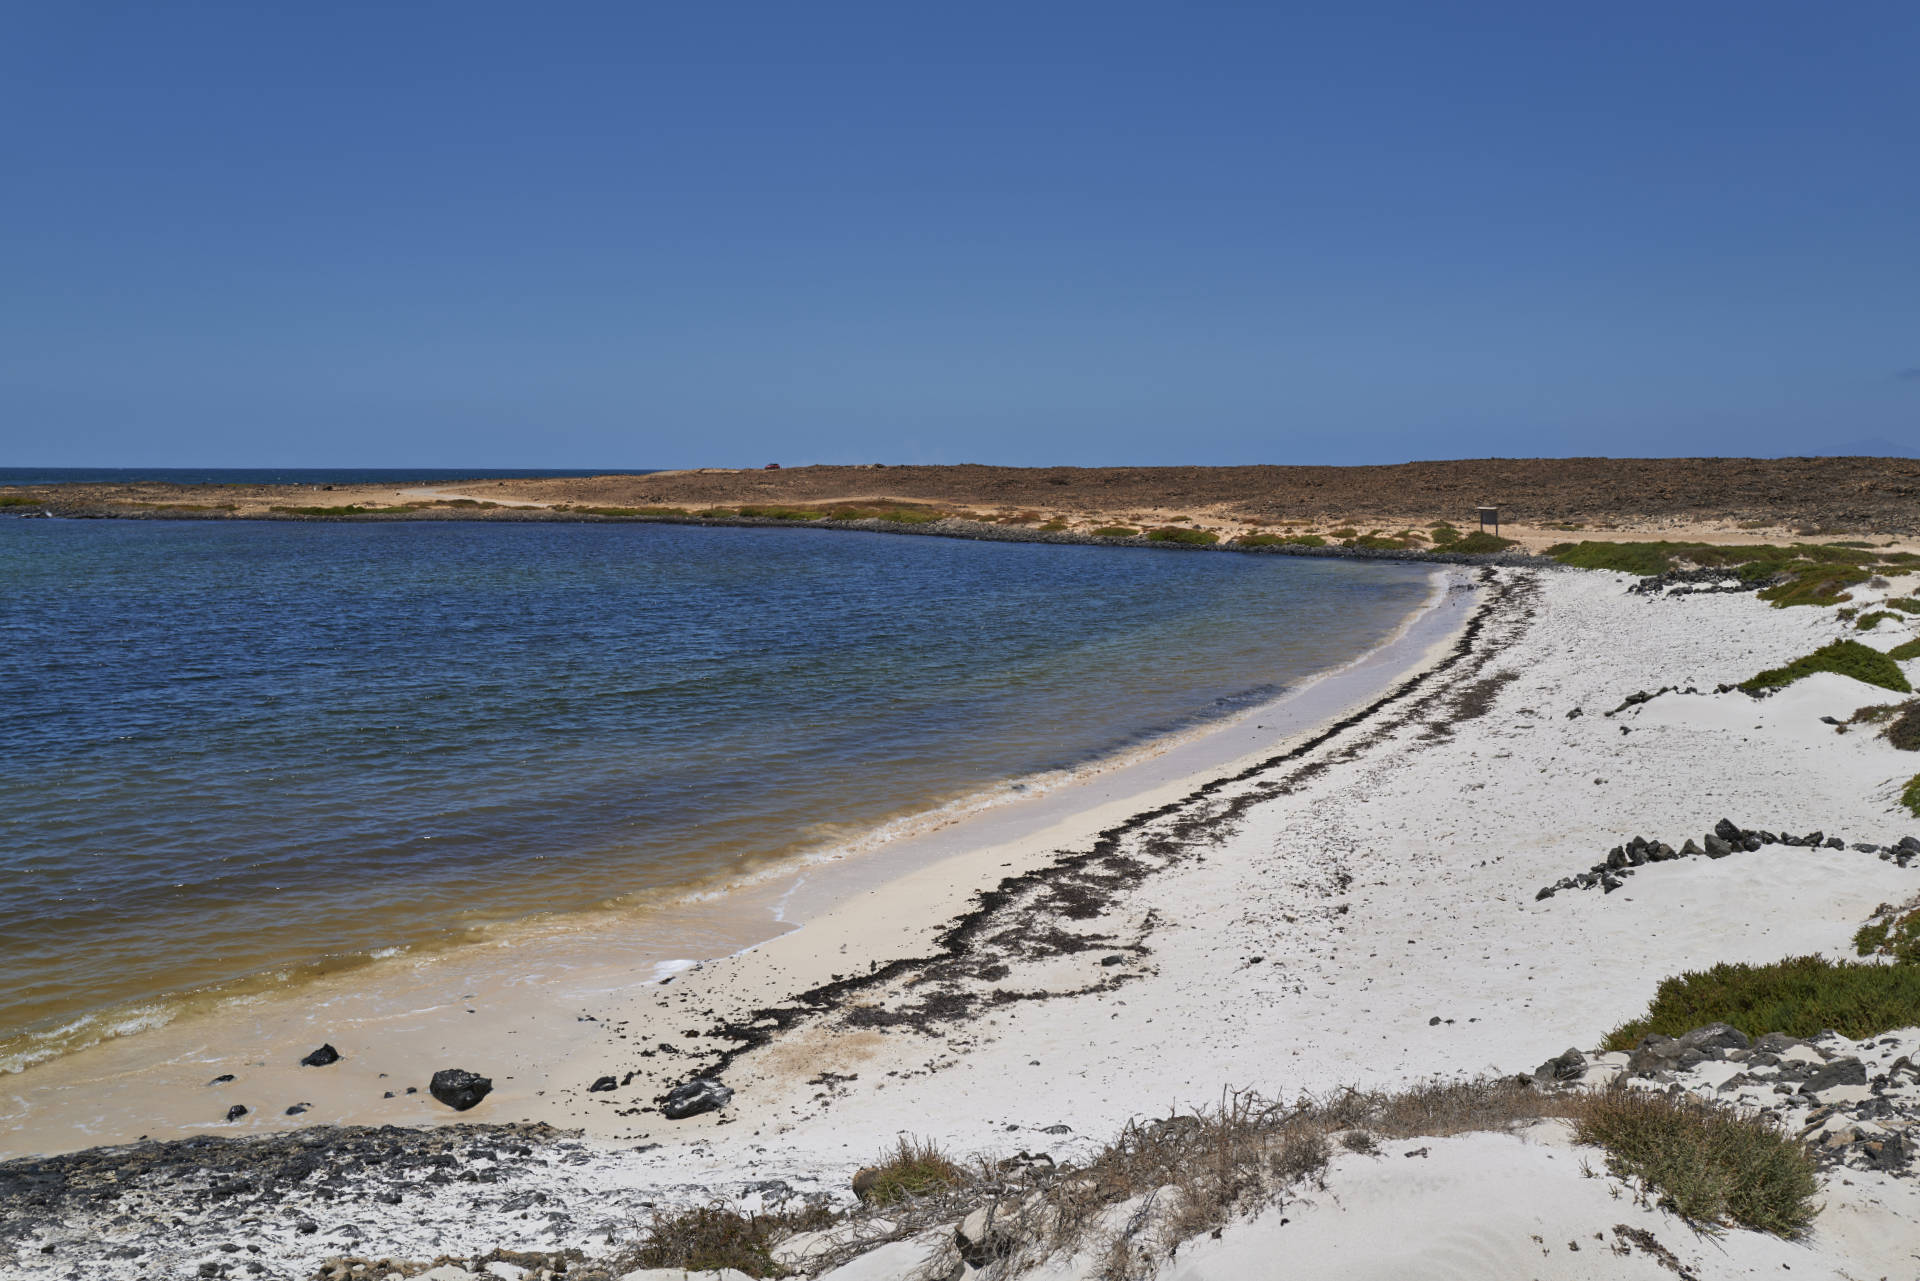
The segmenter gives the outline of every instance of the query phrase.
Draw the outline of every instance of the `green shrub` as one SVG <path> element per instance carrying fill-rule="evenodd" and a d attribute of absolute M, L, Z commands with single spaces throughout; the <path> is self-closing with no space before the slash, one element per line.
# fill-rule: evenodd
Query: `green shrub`
<path fill-rule="evenodd" d="M 1560 544 L 1548 549 L 1548 555 L 1564 564 L 1578 568 L 1616 571 L 1648 576 L 1666 572 L 1674 567 L 1674 552 L 1686 545 L 1669 543 L 1621 543 L 1585 541 L 1576 544 Z"/>
<path fill-rule="evenodd" d="M 1446 546 L 1447 551 L 1474 554 L 1486 554 L 1502 551 L 1517 545 L 1517 541 L 1489 534 L 1484 531 L 1475 531 Z"/>
<path fill-rule="evenodd" d="M 1041 525 L 1038 528 L 1043 531 L 1062 531 L 1068 529 L 1069 527 L 1067 522 L 1056 518 Z"/>
<path fill-rule="evenodd" d="M 1293 545 L 1313 547 L 1325 546 L 1325 538 L 1309 534 L 1281 535 L 1261 533 L 1240 536 L 1234 540 L 1235 545 L 1253 547 L 1283 545 Z"/>
<path fill-rule="evenodd" d="M 1649 1032 L 1674 1037 L 1714 1022 L 1728 1023 L 1755 1038 L 1772 1031 L 1805 1038 L 1831 1027 L 1851 1039 L 1863 1039 L 1892 1029 L 1920 1025 L 1920 967 L 1830 961 L 1815 954 L 1763 965 L 1721 964 L 1662 980 L 1646 1015 L 1615 1028 L 1604 1040 L 1605 1050 L 1631 1050 Z"/>
<path fill-rule="evenodd" d="M 1900 803 L 1912 814 L 1916 817 L 1920 817 L 1920 775 L 1916 775 L 1905 785 L 1900 798 Z"/>
<path fill-rule="evenodd" d="M 1637 1179 L 1665 1205 L 1696 1226 L 1709 1229 L 1735 1224 L 1787 1238 L 1802 1235 L 1818 1212 L 1816 1168 L 1807 1150 L 1760 1115 L 1735 1111 L 1687 1096 L 1676 1097 L 1623 1087 L 1590 1095 L 1575 1122 L 1575 1139 L 1606 1149 L 1608 1170 L 1617 1177 Z"/>
<path fill-rule="evenodd" d="M 0 507 L 31 506 L 38 506 L 42 504 L 43 499 L 19 495 L 0 495 Z"/>
<path fill-rule="evenodd" d="M 1781 607 L 1801 605 L 1828 605 L 1852 599 L 1845 589 L 1864 582 L 1871 576 L 1864 570 L 1847 564 L 1815 563 L 1803 565 L 1790 563 L 1778 572 L 1788 575 L 1786 580 L 1758 592 L 1759 598 Z"/>
<path fill-rule="evenodd" d="M 1920 614 L 1920 601 L 1910 597 L 1891 598 L 1881 603 L 1883 607 L 1909 614 Z"/>
<path fill-rule="evenodd" d="M 577 513 L 617 518 L 628 517 L 647 517 L 684 516 L 688 514 L 685 508 L 671 507 L 629 507 L 607 506 L 583 506 L 568 509 Z"/>
<path fill-rule="evenodd" d="M 1855 621 L 1855 629 L 1862 631 L 1872 630 L 1882 621 L 1898 617 L 1893 612 L 1884 610 L 1877 610 L 1861 616 Z"/>
<path fill-rule="evenodd" d="M 1920 751 L 1920 702 L 1914 702 L 1897 709 L 1899 714 L 1895 716 L 1882 732 L 1883 737 L 1896 749 L 1904 751 Z"/>
<path fill-rule="evenodd" d="M 824 510 L 775 506 L 743 506 L 738 509 L 738 516 L 746 518 L 771 519 L 785 521 L 811 521 L 825 518 L 828 514 Z"/>
<path fill-rule="evenodd" d="M 1782 688 L 1800 679 L 1819 672 L 1831 672 L 1902 693 L 1911 693 L 1911 687 L 1895 662 L 1888 655 L 1853 640 L 1839 640 L 1831 643 L 1783 667 L 1764 671 L 1739 684 L 1741 689 L 1752 694 Z"/>
<path fill-rule="evenodd" d="M 1920 637 L 1898 645 L 1886 652 L 1888 657 L 1896 661 L 1907 661 L 1920 656 Z"/>
<path fill-rule="evenodd" d="M 1853 940 L 1857 953 L 1862 956 L 1887 956 L 1897 964 L 1920 965 L 1920 897 L 1898 906 L 1883 903 L 1854 935 Z"/>
<path fill-rule="evenodd" d="M 1217 535 L 1207 531 L 1175 528 L 1171 527 L 1163 527 L 1148 532 L 1147 538 L 1153 541 L 1168 542 L 1199 546 L 1210 545 L 1218 541 Z"/>
<path fill-rule="evenodd" d="M 904 524 L 919 524 L 932 523 L 947 518 L 947 512 L 935 509 L 893 506 L 872 508 L 842 504 L 830 507 L 825 514 L 833 519 L 846 521 L 873 520 Z"/>
<path fill-rule="evenodd" d="M 1114 525 L 1116 526 L 1102 526 L 1091 531 L 1092 535 L 1097 537 L 1120 538 L 1129 538 L 1137 535 L 1140 531 L 1131 527 Z"/>
<path fill-rule="evenodd" d="M 1351 539 L 1359 536 L 1359 531 L 1352 527 L 1343 527 L 1331 531 L 1331 537 L 1338 539 Z"/>

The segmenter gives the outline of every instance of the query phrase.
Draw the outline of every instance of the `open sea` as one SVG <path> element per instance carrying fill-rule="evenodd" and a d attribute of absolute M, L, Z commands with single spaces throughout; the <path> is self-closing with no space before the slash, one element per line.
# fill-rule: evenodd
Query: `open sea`
<path fill-rule="evenodd" d="M 539 469 L 263 468 L 0 468 L 0 486 L 33 486 L 63 484 L 124 484 L 157 483 L 180 485 L 429 485 L 463 480 L 593 476 L 614 472 L 627 475 L 649 474 L 650 469 L 548 470 Z"/>
<path fill-rule="evenodd" d="M 1426 566 L 987 542 L 811 530 L 495 523 L 322 524 L 0 520 L 0 1071 L 167 1017 L 168 1002 L 350 966 L 392 949 L 454 946 L 478 927 L 578 910 L 647 905 L 849 844 L 942 806 L 978 802 L 1257 704 L 1384 641 L 1429 594 Z"/>

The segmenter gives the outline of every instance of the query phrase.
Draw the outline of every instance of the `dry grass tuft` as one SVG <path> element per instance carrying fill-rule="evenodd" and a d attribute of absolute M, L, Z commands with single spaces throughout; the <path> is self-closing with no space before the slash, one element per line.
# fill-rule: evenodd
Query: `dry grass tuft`
<path fill-rule="evenodd" d="M 1792 1239 L 1803 1234 L 1818 1212 L 1816 1167 L 1803 1145 L 1788 1137 L 1765 1118 L 1692 1098 L 1621 1088 L 1579 1096 L 1576 1138 L 1606 1149 L 1608 1169 L 1618 1177 L 1638 1179 L 1660 1202 L 1700 1229 L 1715 1230 L 1734 1224 Z"/>
<path fill-rule="evenodd" d="M 957 1187 L 968 1181 L 968 1173 L 941 1151 L 932 1141 L 907 1136 L 900 1138 L 894 1151 L 885 1155 L 878 1164 L 861 1170 L 854 1178 L 853 1189 L 865 1204 L 883 1207 Z"/>
<path fill-rule="evenodd" d="M 798 1232 L 821 1230 L 835 1223 L 838 1216 L 821 1206 L 793 1212 L 748 1215 L 723 1204 L 657 1213 L 642 1229 L 638 1244 L 621 1253 L 612 1264 L 616 1274 L 638 1269 L 675 1268 L 698 1272 L 732 1268 L 756 1278 L 785 1277 L 792 1273 L 773 1256 L 778 1243 Z"/>

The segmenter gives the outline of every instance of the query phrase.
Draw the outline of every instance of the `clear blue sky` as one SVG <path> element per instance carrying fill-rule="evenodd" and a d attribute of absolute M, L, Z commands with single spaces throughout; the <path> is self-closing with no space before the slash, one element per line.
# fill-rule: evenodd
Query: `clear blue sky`
<path fill-rule="evenodd" d="M 1805 453 L 1873 440 L 1920 447 L 1920 3 L 1072 4 L 90 4 L 11 4 L 0 18 L 0 465 L 642 466 L 827 461 L 1074 463 L 1377 461 L 1484 455 Z"/>

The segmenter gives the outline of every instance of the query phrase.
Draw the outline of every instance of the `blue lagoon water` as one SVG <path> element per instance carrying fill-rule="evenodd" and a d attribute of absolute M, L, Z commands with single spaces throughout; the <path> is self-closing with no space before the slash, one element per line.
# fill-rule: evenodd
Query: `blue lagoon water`
<path fill-rule="evenodd" d="M 745 875 L 1021 778 L 1076 766 L 1255 703 L 1385 640 L 1429 593 L 1421 566 L 967 541 L 812 530 L 442 522 L 396 525 L 0 520 L 0 684 L 8 714 L 0 772 L 0 1067 L 41 1055 L 84 1015 L 405 947 L 457 940 L 474 925 L 653 899 Z"/>

